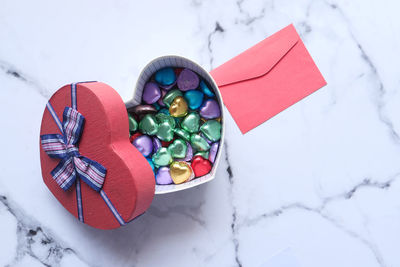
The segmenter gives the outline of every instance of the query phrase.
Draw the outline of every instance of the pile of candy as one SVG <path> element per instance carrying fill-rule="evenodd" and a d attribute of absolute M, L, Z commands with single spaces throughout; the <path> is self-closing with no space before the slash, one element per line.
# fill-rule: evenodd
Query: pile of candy
<path fill-rule="evenodd" d="M 210 172 L 218 151 L 221 134 L 221 114 L 220 105 L 213 91 L 199 75 L 188 69 L 166 67 L 156 72 L 144 86 L 142 98 L 142 104 L 128 109 L 130 136 L 131 143 L 145 156 L 152 167 L 156 177 L 156 183 L 162 185 L 175 183 L 180 184 L 205 175 Z"/>

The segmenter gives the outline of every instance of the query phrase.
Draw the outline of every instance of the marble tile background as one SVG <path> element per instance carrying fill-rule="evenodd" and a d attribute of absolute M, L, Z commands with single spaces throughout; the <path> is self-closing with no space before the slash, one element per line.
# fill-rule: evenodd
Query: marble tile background
<path fill-rule="evenodd" d="M 394 0 L 380 1 L 311 0 L 289 1 L 212 0 L 136 1 L 22 1 L 0 0 L 0 123 L 1 127 L 0 202 L 0 266 L 260 266 L 279 251 L 289 248 L 303 267 L 400 266 L 400 88 L 400 35 L 399 2 Z M 67 83 L 84 80 L 98 80 L 108 83 L 118 91 L 125 100 L 129 100 L 137 77 L 142 67 L 153 58 L 167 54 L 177 54 L 189 57 L 210 70 L 290 23 L 294 24 L 327 81 L 327 86 L 242 137 L 228 112 L 226 141 L 223 159 L 214 182 L 171 195 L 157 196 L 147 214 L 124 228 L 111 231 L 100 231 L 79 223 L 62 208 L 41 181 L 38 138 L 41 116 L 47 100 L 55 90 Z"/>

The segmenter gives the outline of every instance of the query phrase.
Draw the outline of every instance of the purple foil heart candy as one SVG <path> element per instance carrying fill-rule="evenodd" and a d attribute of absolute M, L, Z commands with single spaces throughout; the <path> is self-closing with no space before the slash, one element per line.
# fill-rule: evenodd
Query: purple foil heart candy
<path fill-rule="evenodd" d="M 214 163 L 218 150 L 219 146 L 219 142 L 216 142 L 212 144 L 209 151 L 209 160 L 213 163 Z"/>
<path fill-rule="evenodd" d="M 164 107 L 166 106 L 164 102 L 163 101 L 164 96 L 166 95 L 167 91 L 163 90 L 161 90 L 161 96 L 159 100 L 157 102 L 160 106 Z"/>
<path fill-rule="evenodd" d="M 200 108 L 200 116 L 206 119 L 214 119 L 220 117 L 221 113 L 219 105 L 217 101 L 213 99 L 209 99 L 205 101 L 204 101 L 202 106 Z"/>
<path fill-rule="evenodd" d="M 176 84 L 176 80 L 175 82 L 169 85 L 160 85 L 160 87 L 168 91 L 169 90 L 175 86 Z"/>
<path fill-rule="evenodd" d="M 169 167 L 160 167 L 157 172 L 156 176 L 156 180 L 157 184 L 164 185 L 168 184 L 172 184 L 173 182 L 169 171 Z"/>
<path fill-rule="evenodd" d="M 156 83 L 152 82 L 147 82 L 144 88 L 143 95 L 143 101 L 148 104 L 152 104 L 156 102 L 160 99 L 161 95 L 161 91 L 159 87 Z"/>
<path fill-rule="evenodd" d="M 162 147 L 162 143 L 161 142 L 157 137 L 153 137 L 152 144 L 153 142 L 153 153 L 157 153 L 158 149 Z"/>
<path fill-rule="evenodd" d="M 177 81 L 178 88 L 182 91 L 186 91 L 190 90 L 195 89 L 199 86 L 199 78 L 197 74 L 192 71 L 188 69 L 183 69 L 179 75 Z"/>
<path fill-rule="evenodd" d="M 146 157 L 148 156 L 152 153 L 153 149 L 153 143 L 152 138 L 146 135 L 142 135 L 138 137 L 131 143 Z"/>
<path fill-rule="evenodd" d="M 187 147 L 187 151 L 186 155 L 184 159 L 181 160 L 183 161 L 191 161 L 193 157 L 193 149 L 189 142 L 186 142 Z"/>
<path fill-rule="evenodd" d="M 208 144 L 210 145 L 214 142 L 210 140 L 202 133 L 200 133 L 200 136 L 204 139 L 205 139 Z"/>

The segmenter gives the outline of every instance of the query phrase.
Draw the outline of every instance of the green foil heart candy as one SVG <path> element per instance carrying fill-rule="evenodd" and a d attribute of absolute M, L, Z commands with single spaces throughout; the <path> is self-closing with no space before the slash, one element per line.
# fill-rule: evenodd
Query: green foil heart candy
<path fill-rule="evenodd" d="M 138 124 L 136 120 L 135 120 L 133 116 L 128 113 L 129 126 L 129 130 L 131 133 L 136 131 L 138 126 Z"/>
<path fill-rule="evenodd" d="M 200 127 L 200 131 L 210 140 L 214 142 L 220 140 L 221 136 L 221 123 L 215 120 L 208 120 Z"/>
<path fill-rule="evenodd" d="M 189 134 L 186 130 L 178 128 L 175 128 L 174 131 L 175 134 L 181 138 L 185 140 L 190 142 L 190 132 Z"/>
<path fill-rule="evenodd" d="M 169 123 L 173 129 L 176 125 L 175 120 L 174 118 L 164 113 L 158 113 L 154 116 L 156 117 L 158 123 L 160 124 L 165 121 Z"/>
<path fill-rule="evenodd" d="M 181 126 L 182 128 L 190 133 L 197 133 L 199 129 L 200 121 L 200 116 L 198 113 L 192 112 L 185 117 L 181 123 Z"/>
<path fill-rule="evenodd" d="M 154 135 L 157 133 L 158 129 L 158 124 L 156 119 L 154 115 L 152 114 L 146 114 L 139 123 L 139 130 L 143 133 L 149 135 Z"/>
<path fill-rule="evenodd" d="M 208 161 L 209 155 L 209 151 L 200 151 L 196 153 L 195 152 L 194 157 L 199 155 L 205 159 L 207 159 Z"/>
<path fill-rule="evenodd" d="M 173 158 L 178 158 L 180 159 L 185 158 L 187 151 L 187 147 L 186 142 L 180 139 L 176 139 L 173 143 L 168 146 L 168 150 Z"/>
<path fill-rule="evenodd" d="M 198 134 L 192 134 L 191 137 L 191 144 L 193 148 L 199 151 L 208 151 L 210 148 L 210 146 L 205 139 Z"/>
<path fill-rule="evenodd" d="M 158 129 L 156 135 L 160 140 L 168 142 L 172 140 L 174 136 L 174 132 L 173 129 L 168 121 L 164 121 L 158 125 Z"/>
<path fill-rule="evenodd" d="M 167 148 L 163 147 L 162 147 L 152 156 L 152 160 L 156 166 L 166 166 L 170 164 L 173 160 L 170 153 Z"/>
<path fill-rule="evenodd" d="M 170 107 L 171 103 L 173 102 L 175 98 L 179 96 L 183 96 L 182 92 L 180 90 L 176 89 L 170 91 L 164 96 L 163 100 L 164 104 L 168 107 Z"/>

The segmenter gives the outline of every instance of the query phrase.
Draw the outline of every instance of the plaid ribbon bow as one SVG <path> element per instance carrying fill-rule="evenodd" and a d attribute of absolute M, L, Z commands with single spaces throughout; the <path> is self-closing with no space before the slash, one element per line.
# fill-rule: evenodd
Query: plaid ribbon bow
<path fill-rule="evenodd" d="M 124 225 L 127 223 L 122 217 L 102 188 L 106 174 L 106 168 L 97 162 L 79 154 L 78 144 L 83 131 L 85 119 L 83 115 L 77 111 L 77 83 L 71 83 L 71 107 L 65 107 L 63 114 L 63 122 L 60 121 L 49 100 L 46 107 L 62 134 L 49 134 L 41 135 L 41 145 L 43 149 L 50 157 L 60 159 L 59 163 L 51 172 L 52 177 L 62 189 L 66 191 L 76 182 L 76 194 L 78 215 L 78 219 L 84 223 L 82 196 L 80 178 L 92 188 L 97 191 L 120 225 Z"/>
<path fill-rule="evenodd" d="M 106 168 L 97 162 L 79 154 L 78 143 L 82 133 L 85 119 L 83 115 L 79 113 L 76 109 L 69 107 L 65 107 L 63 114 L 63 120 L 61 128 L 63 135 L 57 134 L 47 134 L 41 136 L 41 143 L 43 150 L 51 157 L 61 159 L 60 163 L 50 172 L 53 178 L 62 189 L 66 191 L 74 184 L 78 177 L 88 184 L 93 189 L 98 192 L 101 190 L 106 176 Z"/>

